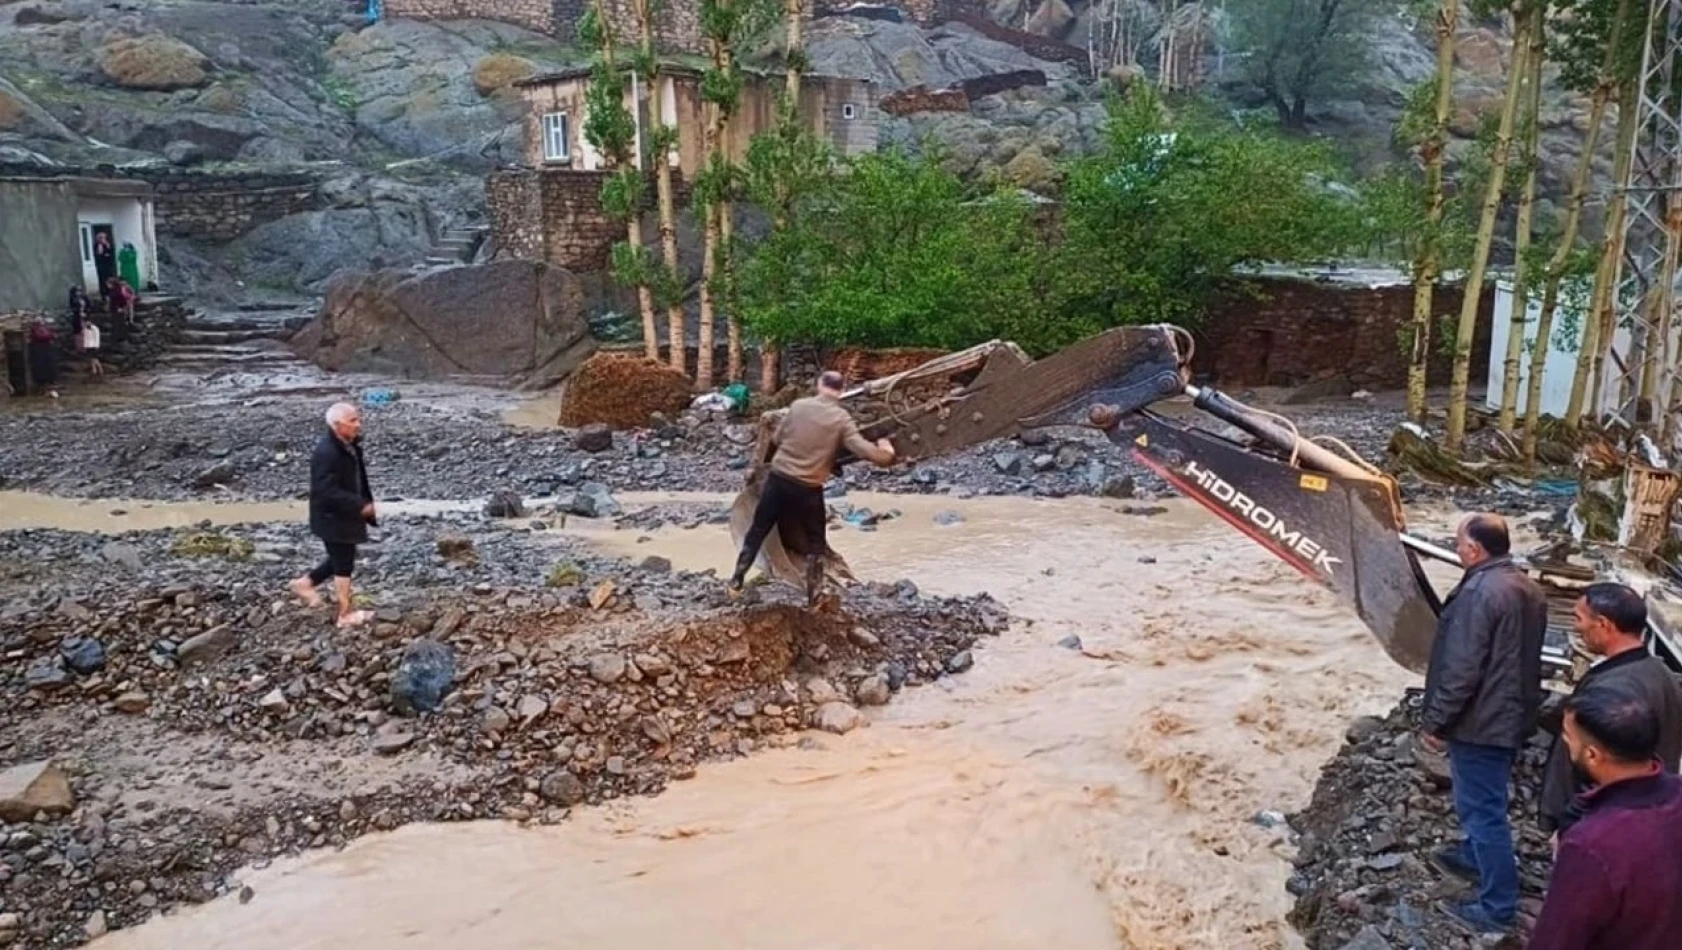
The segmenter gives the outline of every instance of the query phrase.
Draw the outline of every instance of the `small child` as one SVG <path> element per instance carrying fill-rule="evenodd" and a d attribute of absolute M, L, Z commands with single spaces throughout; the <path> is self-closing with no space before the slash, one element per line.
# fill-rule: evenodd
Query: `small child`
<path fill-rule="evenodd" d="M 95 379 L 103 380 L 105 374 L 99 355 L 101 341 L 100 328 L 90 318 L 83 322 L 81 334 L 81 347 L 89 362 L 89 370 Z"/>

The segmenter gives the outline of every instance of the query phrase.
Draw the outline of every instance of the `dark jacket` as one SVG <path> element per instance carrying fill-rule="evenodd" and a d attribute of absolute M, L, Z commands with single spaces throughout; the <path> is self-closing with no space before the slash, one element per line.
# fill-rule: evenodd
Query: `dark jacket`
<path fill-rule="evenodd" d="M 312 455 L 309 510 L 311 531 L 326 542 L 357 544 L 367 541 L 367 525 L 371 522 L 363 518 L 362 508 L 374 500 L 369 486 L 360 441 L 349 445 L 328 430 L 318 441 Z"/>
<path fill-rule="evenodd" d="M 1660 715 L 1659 760 L 1666 771 L 1675 774 L 1682 759 L 1682 686 L 1661 660 L 1644 649 L 1635 649 L 1604 660 L 1589 669 L 1573 691 L 1578 693 L 1591 682 L 1617 683 L 1645 699 Z M 1574 800 L 1586 787 L 1578 779 L 1564 741 L 1558 737 L 1559 723 L 1555 720 L 1544 725 L 1556 734 L 1544 771 L 1539 800 L 1540 821 L 1544 831 L 1565 830 L 1579 818 Z"/>
<path fill-rule="evenodd" d="M 1527 950 L 1673 950 L 1682 945 L 1682 779 L 1655 770 L 1655 774 L 1602 786 L 1581 796 L 1585 817 L 1562 836 L 1550 887 Z"/>
<path fill-rule="evenodd" d="M 1541 654 L 1547 619 L 1546 598 L 1538 585 L 1506 556 L 1492 558 L 1468 570 L 1443 607 L 1431 653 L 1421 727 L 1425 733 L 1449 740 L 1510 749 L 1520 749 L 1534 729 L 1541 696 Z"/>

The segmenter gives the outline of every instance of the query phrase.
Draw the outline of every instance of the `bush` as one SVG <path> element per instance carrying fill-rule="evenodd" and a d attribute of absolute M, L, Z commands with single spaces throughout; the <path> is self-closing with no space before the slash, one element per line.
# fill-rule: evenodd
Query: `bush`
<path fill-rule="evenodd" d="M 1026 201 L 1007 191 L 968 196 L 957 178 L 942 169 L 936 156 L 912 159 L 897 150 L 858 157 L 798 200 L 789 227 L 770 236 L 743 266 L 738 280 L 745 323 L 762 338 L 872 347 L 899 346 L 953 349 L 995 336 L 1031 334 L 1039 315 L 1037 283 L 1043 258 Z"/>
<path fill-rule="evenodd" d="M 472 78 L 475 89 L 480 96 L 487 97 L 517 82 L 531 77 L 537 73 L 537 67 L 533 62 L 522 57 L 504 53 L 494 53 L 481 58 L 474 67 Z"/>

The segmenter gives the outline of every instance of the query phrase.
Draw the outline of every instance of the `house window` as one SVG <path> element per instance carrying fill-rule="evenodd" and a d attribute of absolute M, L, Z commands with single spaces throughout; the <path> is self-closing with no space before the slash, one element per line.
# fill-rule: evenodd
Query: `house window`
<path fill-rule="evenodd" d="M 570 161 L 568 144 L 567 125 L 567 113 L 550 113 L 542 115 L 541 124 L 543 139 L 543 157 L 546 162 L 560 163 Z"/>
<path fill-rule="evenodd" d="M 857 113 L 856 106 L 851 103 L 844 103 L 841 109 L 841 115 L 844 120 L 851 120 L 856 118 Z"/>

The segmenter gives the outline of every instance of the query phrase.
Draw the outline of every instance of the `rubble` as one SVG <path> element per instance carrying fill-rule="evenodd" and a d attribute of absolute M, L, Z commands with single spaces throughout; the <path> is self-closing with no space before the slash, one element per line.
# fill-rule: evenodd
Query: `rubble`
<path fill-rule="evenodd" d="M 1464 884 L 1432 868 L 1431 853 L 1461 839 L 1444 773 L 1414 748 L 1422 691 L 1412 690 L 1383 720 L 1359 721 L 1350 728 L 1345 745 L 1323 770 L 1308 807 L 1288 819 L 1298 838 L 1293 874 L 1287 885 L 1296 900 L 1288 919 L 1302 933 L 1309 950 L 1340 950 L 1384 946 L 1461 950 L 1489 945 L 1475 942 L 1433 906 L 1441 898 L 1463 899 Z M 1514 772 L 1510 817 L 1518 850 L 1523 891 L 1520 929 L 1527 931 L 1539 909 L 1552 859 L 1548 839 L 1536 823 L 1537 792 L 1550 738 L 1541 733 L 1520 754 Z M 1522 938 L 1510 938 L 1502 947 L 1522 947 Z"/>
<path fill-rule="evenodd" d="M 865 718 L 845 697 L 873 702 L 892 689 L 943 678 L 957 656 L 1006 626 L 1003 612 L 987 598 L 923 598 L 909 585 L 863 585 L 847 591 L 832 613 L 808 612 L 801 591 L 763 584 L 734 603 L 716 577 L 594 555 L 574 538 L 539 536 L 465 511 L 458 516 L 391 517 L 359 568 L 358 589 L 377 617 L 361 629 L 335 630 L 330 608 L 303 608 L 284 588 L 297 566 L 318 555 L 302 524 L 233 527 L 223 533 L 252 547 L 252 558 L 215 565 L 169 553 L 186 531 L 131 532 L 119 538 L 142 556 L 145 571 L 115 580 L 101 554 L 106 537 L 40 530 L 0 532 L 0 588 L 9 618 L 0 645 L 14 659 L 0 683 L 0 754 L 7 761 L 54 762 L 55 800 L 33 799 L 0 816 L 1 909 L 16 916 L 14 943 L 45 948 L 80 945 L 92 929 L 129 928 L 153 914 L 239 890 L 238 868 L 412 822 L 498 818 L 538 824 L 564 821 L 570 807 L 659 791 L 706 761 L 796 741 L 808 727 L 848 732 Z M 22 673 L 40 659 L 62 663 L 64 642 L 96 631 L 106 652 L 105 668 L 86 674 L 64 667 L 62 689 L 33 689 Z M 548 587 L 545 575 L 558 554 L 614 594 L 592 606 L 588 586 Z M 440 535 L 470 540 L 478 559 L 452 559 L 437 550 Z M 38 776 L 0 784 L 37 793 L 44 785 Z"/>

